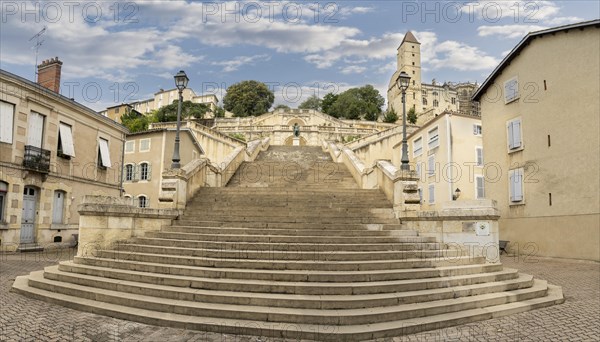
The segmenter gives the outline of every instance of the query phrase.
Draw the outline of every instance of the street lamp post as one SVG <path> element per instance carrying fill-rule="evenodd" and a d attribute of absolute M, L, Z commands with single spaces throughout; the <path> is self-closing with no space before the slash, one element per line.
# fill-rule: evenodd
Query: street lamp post
<path fill-rule="evenodd" d="M 179 151 L 180 147 L 180 134 L 181 116 L 183 97 L 183 91 L 187 86 L 189 79 L 183 70 L 180 70 L 174 77 L 176 86 L 179 92 L 178 108 L 177 113 L 177 125 L 175 141 L 174 150 L 171 168 L 174 169 L 180 169 L 180 155 Z"/>
<path fill-rule="evenodd" d="M 409 86 L 411 77 L 405 72 L 403 70 L 399 75 L 396 81 L 396 86 L 400 89 L 402 93 L 403 115 L 403 134 L 402 147 L 401 166 L 401 170 L 406 171 L 410 170 L 408 155 L 407 135 L 406 122 L 406 91 Z"/>

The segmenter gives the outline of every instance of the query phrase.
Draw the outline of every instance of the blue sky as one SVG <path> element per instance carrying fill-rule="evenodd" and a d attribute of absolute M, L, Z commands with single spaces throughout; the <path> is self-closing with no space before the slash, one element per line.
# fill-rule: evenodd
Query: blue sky
<path fill-rule="evenodd" d="M 600 17 L 599 1 L 398 1 L 208 2 L 174 1 L 78 1 L 58 2 L 1 1 L 0 68 L 29 79 L 34 79 L 35 52 L 29 39 L 46 26 L 38 61 L 57 56 L 64 62 L 61 93 L 97 110 L 126 101 L 150 98 L 161 88 L 174 89 L 173 75 L 180 69 L 185 70 L 196 93 L 216 93 L 221 100 L 228 85 L 252 78 L 266 83 L 274 89 L 277 103 L 285 103 L 293 107 L 312 94 L 323 96 L 329 91 L 340 92 L 351 87 L 373 84 L 385 98 L 388 81 L 396 67 L 396 50 L 407 30 L 413 31 L 422 44 L 423 81 L 483 81 L 500 60 L 516 45 L 527 32 Z"/>

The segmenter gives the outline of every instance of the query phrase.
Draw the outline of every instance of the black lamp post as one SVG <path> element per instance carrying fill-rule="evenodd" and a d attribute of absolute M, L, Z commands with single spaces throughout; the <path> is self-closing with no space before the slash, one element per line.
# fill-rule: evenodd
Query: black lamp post
<path fill-rule="evenodd" d="M 171 168 L 176 169 L 180 168 L 180 155 L 179 151 L 180 147 L 180 134 L 181 116 L 183 97 L 183 91 L 187 86 L 189 79 L 183 70 L 180 70 L 174 77 L 176 86 L 179 92 L 179 97 L 177 115 L 177 125 L 175 142 Z"/>
<path fill-rule="evenodd" d="M 396 81 L 396 84 L 399 90 L 400 89 L 402 93 L 403 113 L 403 134 L 402 147 L 401 166 L 401 170 L 406 171 L 410 170 L 408 155 L 407 135 L 406 122 L 406 91 L 409 86 L 411 77 L 405 72 L 403 70 L 399 75 Z"/>

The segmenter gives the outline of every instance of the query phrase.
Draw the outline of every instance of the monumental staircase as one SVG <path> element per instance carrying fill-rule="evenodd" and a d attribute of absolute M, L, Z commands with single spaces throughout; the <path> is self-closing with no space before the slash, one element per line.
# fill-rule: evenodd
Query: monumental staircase
<path fill-rule="evenodd" d="M 271 147 L 253 162 L 242 164 L 226 188 L 203 188 L 188 205 L 183 215 L 159 231 L 118 243 L 113 248 L 82 256 L 16 279 L 12 290 L 24 295 L 76 309 L 149 324 L 224 333 L 336 341 L 353 341 L 400 335 L 478 321 L 560 303 L 563 299 L 561 289 L 497 263 L 487 263 L 483 257 L 472 257 L 413 231 L 404 231 L 382 191 L 358 189 L 349 171 L 315 147 Z"/>

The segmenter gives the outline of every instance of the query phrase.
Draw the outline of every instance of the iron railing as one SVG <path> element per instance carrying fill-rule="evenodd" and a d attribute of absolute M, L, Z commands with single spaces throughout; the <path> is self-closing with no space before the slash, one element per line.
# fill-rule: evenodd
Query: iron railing
<path fill-rule="evenodd" d="M 28 169 L 43 173 L 48 173 L 50 169 L 50 161 L 51 151 L 43 149 L 28 145 L 26 145 L 23 163 L 23 166 Z"/>

